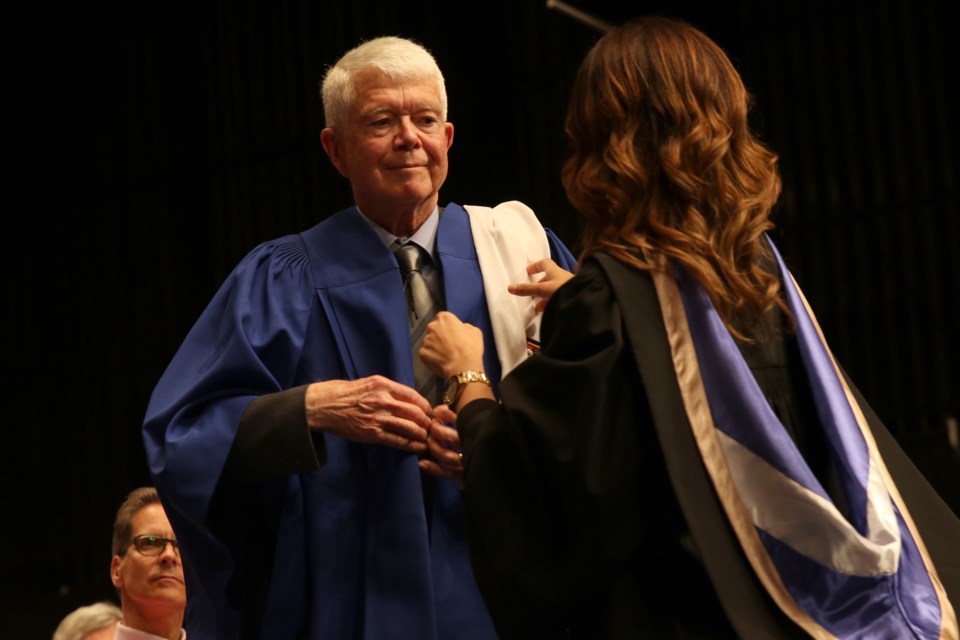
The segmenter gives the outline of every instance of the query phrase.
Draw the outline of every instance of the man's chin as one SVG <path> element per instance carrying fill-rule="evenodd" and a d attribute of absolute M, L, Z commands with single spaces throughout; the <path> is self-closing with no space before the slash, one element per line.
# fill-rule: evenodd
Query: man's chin
<path fill-rule="evenodd" d="M 156 588 L 167 590 L 173 590 L 182 592 L 185 590 L 183 580 L 172 576 L 162 576 L 152 579 L 151 584 Z"/>

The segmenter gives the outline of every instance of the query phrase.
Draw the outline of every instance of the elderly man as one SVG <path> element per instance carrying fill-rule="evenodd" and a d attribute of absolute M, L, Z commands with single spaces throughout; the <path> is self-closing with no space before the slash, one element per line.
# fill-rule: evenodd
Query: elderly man
<path fill-rule="evenodd" d="M 240 262 L 195 324 L 155 389 L 145 417 L 144 436 L 152 473 L 185 550 L 185 570 L 190 587 L 186 627 L 192 638 L 490 639 L 496 635 L 472 574 L 457 483 L 462 471 L 456 431 L 431 420 L 447 381 L 435 379 L 415 356 L 427 322 L 438 309 L 448 309 L 480 328 L 491 345 L 483 376 L 465 377 L 448 386 L 449 393 L 475 383 L 497 386 L 501 377 L 536 349 L 540 321 L 535 299 L 508 295 L 507 284 L 526 279 L 526 264 L 549 259 L 572 271 L 575 258 L 526 206 L 513 201 L 491 208 L 438 202 L 448 169 L 447 152 L 453 141 L 443 76 L 429 52 L 409 40 L 387 37 L 371 40 L 348 52 L 327 72 L 322 91 L 326 122 L 320 141 L 334 166 L 351 182 L 354 204 L 304 232 L 261 243 Z"/>

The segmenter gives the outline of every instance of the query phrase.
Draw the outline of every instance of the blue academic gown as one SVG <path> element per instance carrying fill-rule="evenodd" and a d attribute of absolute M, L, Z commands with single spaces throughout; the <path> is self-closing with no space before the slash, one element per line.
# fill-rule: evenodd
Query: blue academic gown
<path fill-rule="evenodd" d="M 231 273 L 189 333 L 153 392 L 145 418 L 144 437 L 150 470 L 182 548 L 188 599 L 185 627 L 191 640 L 247 638 L 402 639 L 488 639 L 496 637 L 470 566 L 459 491 L 454 481 L 436 479 L 429 535 L 417 456 L 386 447 L 356 443 L 300 429 L 285 451 L 263 453 L 264 479 L 232 483 L 224 472 L 241 418 L 252 399 L 318 381 L 383 375 L 406 384 L 414 383 L 406 304 L 396 259 L 354 208 L 345 209 L 304 232 L 264 243 L 252 250 Z M 460 205 L 446 205 L 439 224 L 436 249 L 443 275 L 446 308 L 483 331 L 486 344 L 485 368 L 496 384 L 501 372 L 468 216 Z M 553 259 L 571 271 L 576 261 L 551 231 L 546 231 Z"/>

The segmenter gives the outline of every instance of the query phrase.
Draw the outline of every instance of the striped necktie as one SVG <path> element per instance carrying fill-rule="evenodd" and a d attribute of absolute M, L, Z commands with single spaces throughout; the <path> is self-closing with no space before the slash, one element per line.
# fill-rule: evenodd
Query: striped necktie
<path fill-rule="evenodd" d="M 403 278 L 408 307 L 415 384 L 418 391 L 433 404 L 440 402 L 440 390 L 439 379 L 425 366 L 418 355 L 426 332 L 426 327 L 441 307 L 429 287 L 421 271 L 422 266 L 429 261 L 429 255 L 413 241 L 402 245 L 397 240 L 391 247 L 399 265 Z"/>

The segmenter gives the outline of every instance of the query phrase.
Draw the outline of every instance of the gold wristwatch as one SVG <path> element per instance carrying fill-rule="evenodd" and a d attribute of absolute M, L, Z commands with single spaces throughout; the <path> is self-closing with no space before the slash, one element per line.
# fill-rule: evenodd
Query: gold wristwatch
<path fill-rule="evenodd" d="M 448 381 L 444 394 L 443 399 L 446 404 L 452 408 L 454 407 L 466 384 L 473 382 L 481 382 L 490 386 L 490 383 L 485 373 L 476 371 L 464 371 L 451 376 Z"/>

